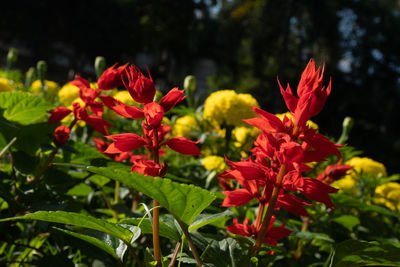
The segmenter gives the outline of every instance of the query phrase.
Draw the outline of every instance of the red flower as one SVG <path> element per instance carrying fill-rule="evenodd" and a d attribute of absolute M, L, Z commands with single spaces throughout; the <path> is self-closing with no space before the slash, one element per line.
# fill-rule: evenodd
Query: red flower
<path fill-rule="evenodd" d="M 125 133 L 123 134 L 118 134 L 109 136 L 105 136 L 108 138 L 114 141 L 104 152 L 107 153 L 111 154 L 115 154 L 129 151 L 134 150 L 143 146 L 147 143 L 146 142 L 142 137 L 132 133 Z"/>
<path fill-rule="evenodd" d="M 99 78 L 97 82 L 98 88 L 101 90 L 110 90 L 115 88 L 120 87 L 123 85 L 123 75 L 125 72 L 126 68 L 129 64 L 126 64 L 117 68 L 114 67 L 118 64 L 117 63 L 112 66 L 104 71 L 102 75 Z"/>
<path fill-rule="evenodd" d="M 144 113 L 143 110 L 135 106 L 130 106 L 126 105 L 120 101 L 115 99 L 110 96 L 104 95 L 105 96 L 100 96 L 100 98 L 105 105 L 119 115 L 128 118 L 135 119 L 139 119 L 144 117 Z"/>
<path fill-rule="evenodd" d="M 339 190 L 326 184 L 316 179 L 310 178 L 303 178 L 304 182 L 304 187 L 300 190 L 304 195 L 312 200 L 323 203 L 330 208 L 333 208 L 334 206 L 329 196 L 330 193 L 335 193 Z"/>
<path fill-rule="evenodd" d="M 187 97 L 185 96 L 183 96 L 184 90 L 180 90 L 177 88 L 173 88 L 161 99 L 160 104 L 164 109 L 165 112 L 169 111 L 172 108 L 178 103 Z"/>
<path fill-rule="evenodd" d="M 322 109 L 331 91 L 331 81 L 326 89 L 322 84 L 324 67 L 321 72 L 319 67 L 316 71 L 315 68 L 315 63 L 313 59 L 311 59 L 304 71 L 301 77 L 297 90 L 298 97 L 294 96 L 288 83 L 286 90 L 283 88 L 278 80 L 282 95 L 289 110 L 294 115 L 295 122 L 298 127 L 303 127 L 310 117 L 317 115 Z"/>
<path fill-rule="evenodd" d="M 49 112 L 51 114 L 48 120 L 48 123 L 51 124 L 55 123 L 60 121 L 67 116 L 73 111 L 65 107 L 57 107 L 57 108 Z"/>
<path fill-rule="evenodd" d="M 352 166 L 348 165 L 342 165 L 342 161 L 341 159 L 338 163 L 332 164 L 326 167 L 326 168 L 323 172 L 318 175 L 317 180 L 318 180 L 325 183 L 330 184 L 346 175 L 347 171 L 353 168 Z"/>
<path fill-rule="evenodd" d="M 143 110 L 146 120 L 147 124 L 151 126 L 152 127 L 157 127 L 160 125 L 164 115 L 164 108 L 156 102 L 152 102 L 145 105 L 144 106 Z"/>
<path fill-rule="evenodd" d="M 165 175 L 167 169 L 167 165 L 157 164 L 154 161 L 150 160 L 137 159 L 133 161 L 133 165 L 132 166 L 131 171 L 140 173 L 146 176 L 151 176 L 155 177 L 157 176 L 161 177 Z"/>
<path fill-rule="evenodd" d="M 60 125 L 62 126 L 59 126 L 55 129 L 54 142 L 57 146 L 61 146 L 65 144 L 69 139 L 70 131 L 70 129 L 64 125 Z"/>
<path fill-rule="evenodd" d="M 199 149 L 195 144 L 199 143 L 200 141 L 195 142 L 183 137 L 173 137 L 165 142 L 163 145 L 165 145 L 171 149 L 182 154 L 189 155 L 201 155 L 201 153 Z"/>
<path fill-rule="evenodd" d="M 156 93 L 155 86 L 149 72 L 149 78 L 145 77 L 136 66 L 131 66 L 127 69 L 126 73 L 128 80 L 127 84 L 124 80 L 123 82 L 126 88 L 132 97 L 136 102 L 146 104 L 152 102 Z"/>

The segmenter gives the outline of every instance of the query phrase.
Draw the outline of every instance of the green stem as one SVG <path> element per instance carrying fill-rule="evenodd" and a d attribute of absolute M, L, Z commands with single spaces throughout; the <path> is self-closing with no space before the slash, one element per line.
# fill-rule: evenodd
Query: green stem
<path fill-rule="evenodd" d="M 273 190 L 268 206 L 264 219 L 261 225 L 260 231 L 258 233 L 257 239 L 255 244 L 253 248 L 252 249 L 251 254 L 256 255 L 257 255 L 260 249 L 268 229 L 275 207 L 279 194 L 279 192 L 281 188 L 282 181 L 286 171 L 286 165 L 284 164 L 285 165 L 281 165 Z"/>
<path fill-rule="evenodd" d="M 161 257 L 160 238 L 159 231 L 159 203 L 155 200 L 153 200 L 153 208 L 154 206 L 153 213 L 153 240 L 154 258 L 157 263 L 157 267 L 161 267 L 162 266 Z M 158 131 L 157 127 L 154 127 L 153 132 L 153 159 L 156 164 L 159 164 L 159 148 Z"/>
<path fill-rule="evenodd" d="M 203 266 L 202 265 L 202 261 L 196 247 L 195 246 L 192 240 L 188 230 L 188 226 L 187 226 L 178 220 L 177 220 L 187 240 L 191 251 L 199 267 Z"/>

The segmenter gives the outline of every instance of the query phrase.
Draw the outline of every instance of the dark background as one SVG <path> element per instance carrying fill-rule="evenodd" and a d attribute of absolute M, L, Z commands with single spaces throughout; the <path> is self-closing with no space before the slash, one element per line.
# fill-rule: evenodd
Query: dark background
<path fill-rule="evenodd" d="M 302 71 L 311 57 L 319 64 L 325 61 L 326 85 L 332 76 L 332 92 L 323 111 L 313 119 L 327 135 L 339 138 L 343 117 L 350 116 L 356 121 L 348 144 L 364 151 L 364 155 L 384 163 L 390 174 L 399 172 L 400 156 L 399 120 L 400 90 L 400 8 L 398 1 L 382 0 L 336 0 L 316 1 L 312 0 L 248 1 L 230 0 L 88 0 L 50 1 L 15 0 L 3 1 L 0 19 L 0 63 L 4 67 L 7 52 L 10 47 L 18 48 L 20 53 L 17 67 L 25 71 L 39 60 L 46 60 L 48 64 L 48 79 L 63 83 L 68 81 L 77 73 L 94 80 L 93 62 L 96 56 L 105 56 L 108 67 L 116 62 L 122 63 L 131 62 L 143 68 L 147 65 L 160 90 L 165 92 L 174 86 L 182 86 L 184 76 L 195 73 L 198 81 L 198 95 L 202 100 L 211 91 L 219 89 L 234 89 L 240 92 L 249 92 L 256 97 L 263 109 L 274 113 L 286 111 L 276 80 L 278 76 L 282 84 L 290 83 L 293 90 L 295 90 Z"/>

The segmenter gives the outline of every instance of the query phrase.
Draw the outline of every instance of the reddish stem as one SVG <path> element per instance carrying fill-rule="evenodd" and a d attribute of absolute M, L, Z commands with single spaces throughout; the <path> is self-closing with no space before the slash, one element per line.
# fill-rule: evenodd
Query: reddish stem
<path fill-rule="evenodd" d="M 157 200 L 153 200 L 153 208 L 154 206 L 153 213 L 153 240 L 154 258 L 157 263 L 157 267 L 162 267 L 161 260 L 160 237 L 159 232 L 159 207 L 158 209 L 159 204 Z M 153 159 L 156 164 L 159 164 L 159 149 L 158 130 L 156 126 L 153 130 Z"/>

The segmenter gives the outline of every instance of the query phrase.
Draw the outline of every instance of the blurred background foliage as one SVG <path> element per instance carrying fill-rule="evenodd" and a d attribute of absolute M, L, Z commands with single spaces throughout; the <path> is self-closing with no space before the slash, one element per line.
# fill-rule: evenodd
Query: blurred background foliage
<path fill-rule="evenodd" d="M 196 75 L 198 87 L 197 96 L 203 100 L 210 92 L 221 89 L 232 89 L 253 94 L 263 108 L 276 113 L 285 112 L 284 103 L 278 89 L 277 76 L 283 85 L 289 82 L 292 89 L 296 88 L 299 75 L 311 57 L 319 64 L 325 61 L 326 85 L 332 75 L 332 93 L 323 112 L 313 119 L 324 132 L 338 139 L 343 118 L 349 116 L 354 117 L 355 123 L 349 143 L 364 151 L 366 155 L 386 164 L 389 173 L 397 172 L 400 165 L 400 141 L 397 116 L 399 112 L 398 104 L 400 100 L 400 2 L 393 0 L 329 0 L 325 1 L 309 0 L 284 0 L 280 1 L 254 0 L 99 0 L 39 1 L 15 0 L 2 2 L 2 13 L 0 17 L 0 38 L 1 66 L 5 65 L 7 52 L 12 46 L 19 50 L 19 59 L 15 67 L 27 71 L 37 60 L 45 60 L 48 64 L 48 79 L 62 83 L 71 80 L 75 74 L 95 78 L 93 63 L 96 56 L 105 56 L 108 65 L 127 62 L 134 63 L 141 68 L 148 66 L 159 90 L 164 92 L 177 85 L 181 87 L 185 76 L 191 74 Z"/>

